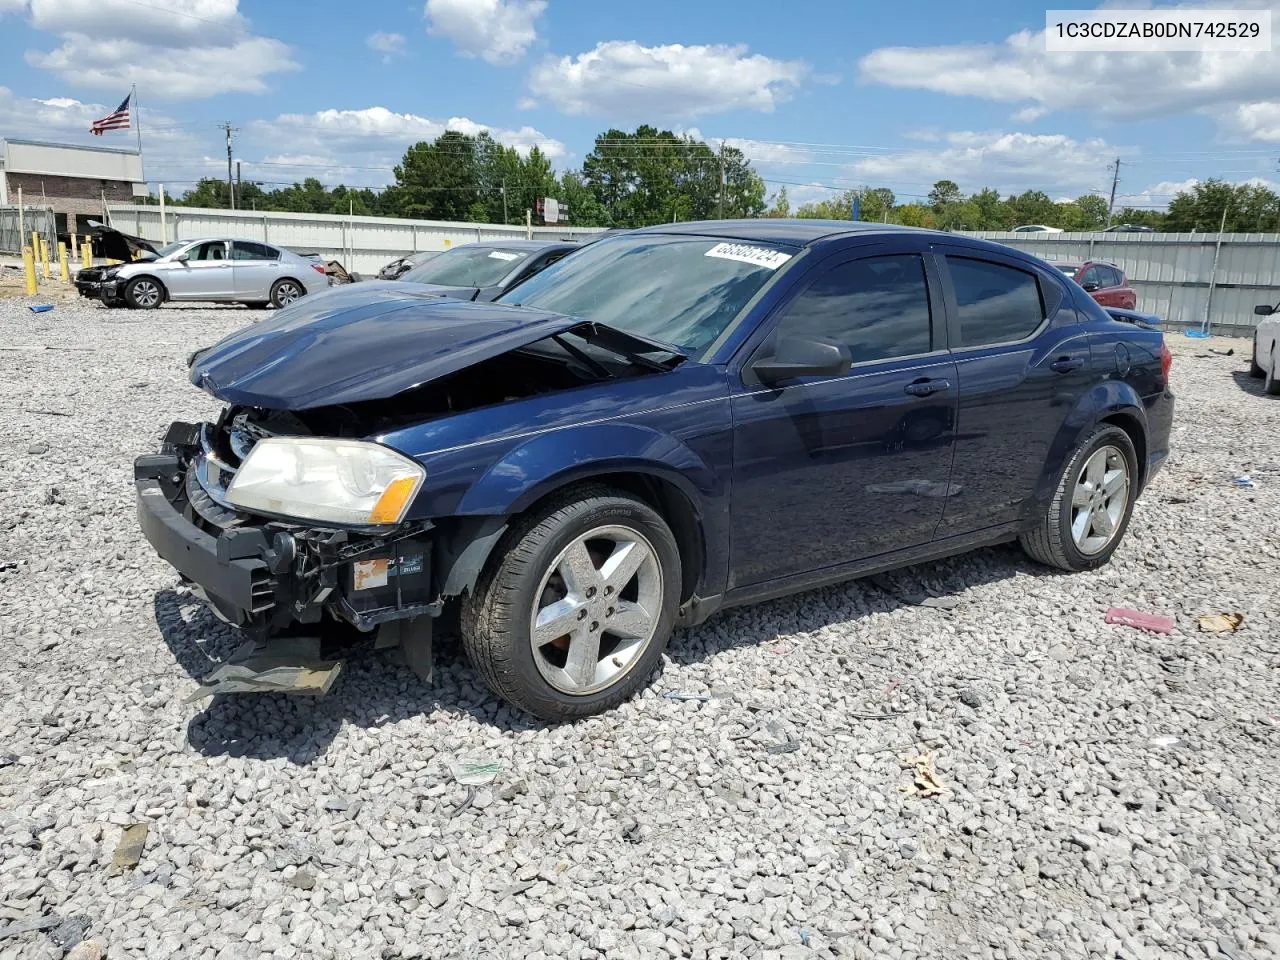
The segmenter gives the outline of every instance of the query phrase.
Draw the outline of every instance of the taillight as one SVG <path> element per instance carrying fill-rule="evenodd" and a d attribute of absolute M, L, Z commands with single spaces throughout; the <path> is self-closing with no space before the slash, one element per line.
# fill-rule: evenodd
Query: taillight
<path fill-rule="evenodd" d="M 323 275 L 327 272 L 324 266 L 320 264 L 312 264 L 313 269 L 317 272 Z"/>
<path fill-rule="evenodd" d="M 1161 349 L 1161 360 L 1162 378 L 1167 384 L 1173 360 L 1173 356 L 1166 344 L 1162 340 Z"/>

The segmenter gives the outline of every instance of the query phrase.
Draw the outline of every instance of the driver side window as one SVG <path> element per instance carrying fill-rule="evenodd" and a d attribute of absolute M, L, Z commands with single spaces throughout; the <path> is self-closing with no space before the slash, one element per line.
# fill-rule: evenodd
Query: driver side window
<path fill-rule="evenodd" d="M 773 344 L 790 337 L 826 340 L 849 346 L 854 364 L 927 353 L 932 349 L 929 293 L 922 258 L 917 254 L 874 257 L 844 262 L 821 272 L 786 308 L 773 334 Z"/>
<path fill-rule="evenodd" d="M 189 259 L 202 261 L 219 260 L 225 259 L 225 243 L 220 242 L 207 242 L 199 245 L 191 251 Z"/>

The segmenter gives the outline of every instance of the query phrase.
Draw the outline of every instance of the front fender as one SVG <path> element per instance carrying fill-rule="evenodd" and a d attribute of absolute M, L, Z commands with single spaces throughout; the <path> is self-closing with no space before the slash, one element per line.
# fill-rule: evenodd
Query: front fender
<path fill-rule="evenodd" d="M 1145 433 L 1148 427 L 1143 402 L 1133 387 L 1124 381 L 1114 380 L 1098 384 L 1080 398 L 1070 413 L 1064 420 L 1050 448 L 1048 461 L 1033 499 L 1032 516 L 1038 516 L 1043 506 L 1047 505 L 1055 494 L 1062 471 L 1073 453 L 1100 421 L 1118 414 L 1133 418 Z"/>
<path fill-rule="evenodd" d="M 459 515 L 478 514 L 516 515 L 547 494 L 568 484 L 615 473 L 630 473 L 647 475 L 666 480 L 681 490 L 701 517 L 706 502 L 722 498 L 721 481 L 713 469 L 687 445 L 670 435 L 642 426 L 624 423 L 601 423 L 548 432 L 529 438 L 509 450 L 467 489 L 454 512 Z"/>

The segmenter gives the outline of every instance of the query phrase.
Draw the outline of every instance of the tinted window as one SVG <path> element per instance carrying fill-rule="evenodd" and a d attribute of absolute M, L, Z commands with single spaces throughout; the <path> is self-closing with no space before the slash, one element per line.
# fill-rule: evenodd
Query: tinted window
<path fill-rule="evenodd" d="M 830 269 L 813 281 L 786 309 L 778 325 L 774 341 L 793 336 L 830 339 L 850 346 L 854 363 L 925 353 L 931 349 L 930 308 L 923 263 L 919 256 L 905 255 L 870 258 L 845 263 Z"/>
<path fill-rule="evenodd" d="M 1124 276 L 1122 272 L 1115 268 L 1106 268 L 1106 272 L 1108 276 L 1108 281 L 1107 285 L 1113 287 L 1124 285 Z"/>
<path fill-rule="evenodd" d="M 992 262 L 948 256 L 947 260 L 958 306 L 961 346 L 968 346 L 1015 341 L 1030 335 L 1038 328 L 1044 317 L 1038 282 L 1033 274 Z"/>
<path fill-rule="evenodd" d="M 233 241 L 233 260 L 277 260 L 279 255 L 275 249 L 259 243 L 244 241 Z"/>
<path fill-rule="evenodd" d="M 1099 272 L 1099 268 L 1095 267 L 1090 267 L 1079 277 L 1078 281 L 1082 286 L 1087 283 L 1094 283 L 1100 286 L 1104 285 Z"/>
<path fill-rule="evenodd" d="M 225 260 L 225 243 L 220 241 L 212 241 L 200 244 L 190 250 L 189 260 Z"/>

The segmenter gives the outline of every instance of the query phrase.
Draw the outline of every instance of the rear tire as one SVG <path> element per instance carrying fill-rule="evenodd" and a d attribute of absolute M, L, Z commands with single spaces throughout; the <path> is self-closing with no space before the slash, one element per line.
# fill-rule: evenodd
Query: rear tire
<path fill-rule="evenodd" d="M 658 664 L 673 629 L 681 586 L 680 555 L 674 538 L 664 520 L 645 503 L 611 488 L 592 485 L 566 491 L 530 514 L 515 521 L 493 553 L 474 590 L 463 599 L 460 624 L 464 647 L 473 665 L 491 689 L 514 706 L 546 721 L 564 722 L 605 711 L 628 699 L 643 685 Z M 539 643 L 534 643 L 535 623 L 540 626 Z"/>
<path fill-rule="evenodd" d="M 295 280 L 286 278 L 278 281 L 272 286 L 270 301 L 276 308 L 282 308 L 306 295 L 306 291 L 302 284 Z"/>
<path fill-rule="evenodd" d="M 1029 556 L 1046 565 L 1073 572 L 1092 570 L 1106 564 L 1123 539 L 1138 492 L 1138 461 L 1132 441 L 1124 430 L 1109 424 L 1100 424 L 1068 460 L 1044 517 L 1036 528 L 1020 536 L 1020 545 Z"/>
<path fill-rule="evenodd" d="M 1249 376 L 1259 380 L 1265 376 L 1265 370 L 1257 363 L 1257 351 L 1258 345 L 1256 332 L 1253 339 L 1253 346 L 1250 358 Z"/>
<path fill-rule="evenodd" d="M 130 307 L 141 309 L 156 309 L 164 302 L 165 296 L 164 288 L 160 282 L 150 277 L 138 277 L 128 282 L 124 291 L 124 298 Z"/>

